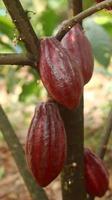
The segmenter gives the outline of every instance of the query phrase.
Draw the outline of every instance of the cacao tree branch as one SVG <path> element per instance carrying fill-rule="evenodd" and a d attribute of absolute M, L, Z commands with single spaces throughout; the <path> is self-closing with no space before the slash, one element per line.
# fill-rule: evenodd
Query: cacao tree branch
<path fill-rule="evenodd" d="M 44 200 L 48 200 L 48 199 L 43 189 L 36 184 L 35 181 L 29 171 L 28 171 L 25 159 L 24 151 L 21 144 L 20 143 L 9 121 L 1 105 L 0 106 L 0 130 L 1 130 L 6 141 L 11 151 L 16 163 L 21 175 L 22 175 L 23 178 L 26 186 L 28 190 L 29 191 L 32 198 L 32 200 L 36 200 L 39 199 Z"/>
<path fill-rule="evenodd" d="M 75 200 L 73 199 L 82 200 L 86 200 L 86 194 L 84 184 L 84 169 L 83 156 L 84 136 L 84 125 L 83 106 L 83 99 L 82 97 L 80 104 L 80 106 L 76 109 L 72 111 L 66 110 L 68 109 L 61 107 L 63 106 L 59 106 L 61 115 L 63 119 L 64 122 L 67 135 L 67 146 L 68 144 L 67 151 L 67 159 L 66 164 L 62 173 L 62 192 L 63 200 Z M 74 11 L 72 12 L 76 14 L 82 11 L 82 0 L 70 0 L 69 3 L 70 7 L 68 7 Z M 77 6 L 76 8 L 74 5 L 75 3 Z M 80 187 L 80 192 L 79 190 Z"/>
<path fill-rule="evenodd" d="M 12 19 L 16 26 L 19 32 L 20 32 L 21 38 L 24 42 L 28 51 L 32 54 L 33 58 L 34 61 L 38 62 L 39 56 L 39 40 L 34 32 L 30 23 L 25 12 L 22 7 L 22 6 L 19 1 L 20 0 L 12 0 L 10 4 L 10 0 L 3 0 L 3 1 L 7 8 L 12 18 Z M 56 38 L 59 40 L 63 39 L 62 38 L 77 22 L 81 22 L 81 20 L 98 11 L 104 8 L 108 7 L 112 5 L 112 0 L 107 0 L 105 1 L 100 3 L 82 12 L 66 22 L 57 33 Z M 19 65 L 27 64 L 27 61 L 23 60 L 25 59 L 23 58 L 22 62 L 24 63 L 19 62 L 19 57 L 15 57 L 17 58 L 17 63 L 15 59 L 14 58 L 14 63 L 13 62 L 11 58 L 9 58 L 9 59 L 11 62 L 12 63 L 8 63 L 8 57 L 7 58 L 6 63 L 4 62 L 6 61 L 0 62 L 0 64 L 21 64 Z M 74 6 L 74 11 L 78 4 L 78 0 L 75 4 L 69 3 L 69 7 L 70 5 Z M 28 65 L 32 65 L 31 62 L 28 61 Z M 0 59 L 3 60 L 3 57 Z M 72 12 L 75 13 L 75 11 Z"/>
<path fill-rule="evenodd" d="M 34 60 L 37 62 L 39 58 L 39 40 L 34 31 L 30 23 L 26 13 L 23 8 L 19 0 L 3 0 L 4 3 L 13 21 L 13 22 L 18 30 L 20 34 L 21 40 L 23 40 L 24 44 L 25 44 L 26 48 L 28 51 L 29 52 L 34 56 Z"/>
<path fill-rule="evenodd" d="M 74 17 L 73 17 L 69 20 L 68 20 L 64 23 L 63 24 L 60 29 L 56 35 L 56 38 L 59 40 L 61 40 L 68 31 L 78 22 L 80 22 L 85 18 L 105 8 L 107 8 L 111 6 L 112 6 L 112 0 L 106 0 L 102 2 L 97 4 L 94 6 L 93 6 L 82 12 L 81 12 Z M 76 3 L 77 6 L 78 2 L 78 0 Z"/>
<path fill-rule="evenodd" d="M 35 64 L 32 58 L 31 59 L 31 55 L 29 58 L 29 55 L 26 55 L 22 53 L 20 54 L 15 54 L 11 53 L 13 54 L 9 53 L 11 54 L 3 53 L 5 54 L 0 54 L 0 65 L 20 65 L 24 66 L 25 65 L 34 66 Z"/>

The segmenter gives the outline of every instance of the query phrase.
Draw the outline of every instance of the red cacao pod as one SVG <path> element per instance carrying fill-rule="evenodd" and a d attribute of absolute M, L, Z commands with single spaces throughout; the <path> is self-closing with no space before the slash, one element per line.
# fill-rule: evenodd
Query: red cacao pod
<path fill-rule="evenodd" d="M 62 46 L 59 41 L 54 38 L 46 38 L 42 40 L 41 41 L 41 45 L 40 43 L 41 50 L 39 66 L 40 73 L 42 81 L 49 93 L 56 101 L 70 109 L 77 107 L 80 101 L 80 98 L 82 94 L 83 85 L 83 81 L 81 73 L 79 69 L 75 66 L 73 71 L 73 65 L 76 65 L 76 63 L 74 64 L 66 50 Z"/>
<path fill-rule="evenodd" d="M 66 48 L 73 60 L 78 62 L 80 70 L 81 70 L 83 77 L 85 85 L 90 79 L 92 75 L 93 72 L 94 60 L 91 45 L 89 41 L 85 35 L 80 25 L 78 24 L 76 24 L 63 38 L 61 42 L 64 48 Z"/>
<path fill-rule="evenodd" d="M 53 102 L 48 102 L 46 103 L 41 103 L 38 110 L 36 107 L 35 113 L 31 122 L 30 127 L 28 133 L 26 144 L 26 157 L 28 165 L 30 169 L 38 184 L 43 187 L 47 186 L 51 181 L 55 179 L 62 169 L 63 168 L 66 157 L 66 136 L 63 122 L 60 116 L 57 105 Z"/>
<path fill-rule="evenodd" d="M 99 3 L 105 0 L 94 0 L 98 3 Z M 112 10 L 112 6 L 108 7 L 110 8 L 105 8 L 108 10 Z"/>
<path fill-rule="evenodd" d="M 104 165 L 102 160 L 90 150 L 87 148 L 85 148 L 84 153 L 85 169 L 85 179 L 87 192 L 92 196 L 96 196 L 101 197 L 104 195 L 108 188 L 109 184 L 109 175 L 107 170 Z"/>

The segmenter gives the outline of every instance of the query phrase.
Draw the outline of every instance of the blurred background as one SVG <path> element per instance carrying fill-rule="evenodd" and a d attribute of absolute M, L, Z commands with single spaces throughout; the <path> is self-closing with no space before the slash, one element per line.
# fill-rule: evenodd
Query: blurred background
<path fill-rule="evenodd" d="M 97 151 L 103 134 L 109 110 L 112 106 L 112 33 L 112 13 L 104 10 L 84 20 L 83 25 L 85 33 L 90 41 L 93 49 L 95 62 L 94 73 L 90 82 L 85 86 L 84 93 L 84 113 L 85 117 L 84 121 L 85 131 L 85 145 L 91 148 L 92 150 Z M 35 106 L 37 103 L 46 99 L 46 91 L 43 86 L 36 71 L 27 66 L 24 67 L 20 66 L 12 66 L 0 66 L 0 103 L 5 110 L 21 142 L 24 147 L 27 132 L 34 110 Z M 36 32 L 39 37 L 49 36 L 55 33 L 59 24 L 67 18 L 67 0 L 56 1 L 58 0 L 20 0 Z M 20 176 L 14 161 L 1 132 L 0 133 L 0 200 L 30 200 L 29 195 Z M 25 51 L 24 45 L 19 40 L 19 35 L 6 10 L 4 4 L 0 0 L 0 53 L 19 53 Z M 105 157 L 105 161 L 110 173 L 110 189 L 102 200 L 112 200 L 112 137 L 109 143 L 107 152 Z M 60 177 L 59 177 L 49 185 L 46 190 L 50 200 L 61 199 Z M 83 5 L 84 9 L 89 7 L 95 2 L 91 0 L 84 0 Z"/>

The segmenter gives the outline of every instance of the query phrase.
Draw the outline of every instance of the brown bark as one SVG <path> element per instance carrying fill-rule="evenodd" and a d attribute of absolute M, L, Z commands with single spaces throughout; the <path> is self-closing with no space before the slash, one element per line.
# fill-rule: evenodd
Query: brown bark
<path fill-rule="evenodd" d="M 67 161 L 64 169 L 62 173 L 62 190 L 63 200 L 73 200 L 75 199 L 80 200 L 84 200 L 86 199 L 86 195 L 85 191 L 84 182 L 83 162 L 83 154 L 84 136 L 83 113 L 83 99 L 82 99 L 79 107 L 75 110 L 74 111 L 70 111 L 60 106 L 60 111 L 65 124 L 65 128 L 67 133 L 67 144 L 68 148 L 67 157 Z"/>
<path fill-rule="evenodd" d="M 64 120 L 67 133 L 68 143 L 68 156 L 66 165 L 62 175 L 62 179 L 63 197 L 64 200 L 74 200 L 74 198 L 77 200 L 86 200 L 86 194 L 84 188 L 83 162 L 83 144 L 84 140 L 83 113 L 83 101 L 82 99 L 79 108 L 73 111 L 69 111 L 61 106 L 60 107 L 61 114 Z M 3 0 L 3 1 L 7 8 L 19 32 L 21 37 L 24 42 L 26 47 L 32 58 L 37 62 L 39 57 L 39 51 L 38 53 L 39 45 L 39 41 L 31 26 L 30 22 L 28 21 L 27 16 L 24 11 L 19 1 L 20 0 Z M 29 174 L 28 171 L 24 171 L 25 162 L 22 153 L 24 157 L 24 151 L 20 147 L 20 145 L 13 130 L 4 113 L 1 108 L 1 122 L 0 127 L 9 146 L 12 151 L 14 157 L 27 186 L 31 192 L 32 198 L 36 200 L 38 196 L 40 200 L 41 199 L 48 199 L 42 189 L 38 187 L 38 191 L 35 184 L 33 189 L 33 182 L 28 177 Z M 78 22 L 90 15 L 105 7 L 105 8 L 112 5 L 112 0 L 107 0 L 91 8 L 78 15 L 70 21 L 65 24 L 62 29 L 61 28 L 56 36 L 60 41 L 62 38 L 73 25 Z M 72 1 L 73 5 L 73 13 L 76 14 L 80 12 L 82 7 L 82 0 L 76 0 Z M 25 60 L 22 57 L 22 61 L 26 62 L 26 58 L 24 56 Z M 18 156 L 21 160 L 21 164 L 17 158 Z M 12 62 L 12 58 L 10 56 L 11 61 Z M 11 137 L 11 133 L 14 135 Z M 18 149 L 20 148 L 20 152 Z M 71 8 L 71 2 L 70 5 Z M 28 61 L 29 63 L 29 58 Z M 18 63 L 19 65 L 19 60 Z"/>
<path fill-rule="evenodd" d="M 3 54 L 4 53 L 0 54 L 0 65 L 23 65 L 21 66 L 27 65 L 35 67 L 34 66 L 34 61 L 27 55 L 21 53 L 21 54 L 12 53 L 8 54 L 5 53 Z"/>
<path fill-rule="evenodd" d="M 34 60 L 35 61 L 37 62 L 39 58 L 39 40 L 34 31 L 31 25 L 29 20 L 28 19 L 27 15 L 22 6 L 19 0 L 3 0 L 4 3 L 16 27 L 20 34 L 21 39 L 24 43 L 28 52 L 31 54 Z"/>
<path fill-rule="evenodd" d="M 78 108 L 72 111 L 70 111 L 61 106 L 59 106 L 60 110 L 60 112 L 64 121 L 66 131 L 67 135 L 67 145 L 68 149 L 67 154 L 67 159 L 65 167 L 62 173 L 62 192 L 63 200 L 75 200 L 73 199 L 80 200 L 86 200 L 86 195 L 84 181 L 84 169 L 83 156 L 84 136 L 84 128 L 83 105 L 83 97 Z M 72 0 L 69 3 L 70 10 L 72 8 L 74 14 L 78 14 L 82 9 L 82 0 L 77 1 L 77 0 L 72 1 Z M 78 6 L 77 7 L 75 6 L 74 5 L 74 4 Z"/>
<path fill-rule="evenodd" d="M 73 0 L 69 0 L 68 3 L 69 7 L 69 11 L 73 14 L 71 15 L 74 16 L 81 12 L 82 10 L 82 2 L 80 1 Z"/>
<path fill-rule="evenodd" d="M 58 31 L 56 35 L 56 38 L 59 40 L 61 40 L 64 36 L 75 24 L 79 22 L 79 23 L 84 19 L 89 16 L 105 8 L 107 8 L 111 6 L 112 6 L 112 0 L 106 0 L 102 2 L 97 4 L 96 5 L 91 7 L 84 11 L 78 14 L 74 17 L 73 17 L 69 20 L 66 21 L 63 26 L 59 26 L 61 27 Z M 81 1 L 79 1 L 77 0 L 76 5 Z M 73 12 L 76 13 L 76 11 Z M 75 3 L 75 0 L 74 1 Z"/>
<path fill-rule="evenodd" d="M 36 35 L 33 30 L 22 7 L 21 6 L 20 2 L 17 0 L 12 0 L 10 5 L 10 0 L 3 0 L 7 8 L 8 9 L 14 23 L 15 23 L 16 27 L 19 31 L 28 51 L 30 52 L 30 56 L 29 54 L 27 59 L 26 57 L 24 61 L 23 59 L 25 58 L 21 57 L 20 56 L 18 60 L 18 54 L 17 57 L 17 61 L 15 60 L 16 56 L 15 54 L 14 59 L 14 61 L 13 62 L 12 55 L 0 55 L 0 65 L 5 64 L 12 64 L 12 65 L 17 63 L 19 65 L 29 64 L 30 65 L 36 66 L 38 61 L 39 61 L 39 40 L 40 39 L 36 38 Z M 74 6 L 72 2 L 72 0 L 70 0 L 69 5 L 70 10 L 68 15 L 70 16 L 76 12 L 77 15 L 63 24 L 56 35 L 57 40 L 61 40 L 66 33 L 78 22 L 80 22 L 85 18 L 104 8 L 106 8 L 112 6 L 112 0 L 106 0 L 100 3 L 99 3 L 92 7 L 78 14 L 77 13 L 75 10 L 79 2 L 80 1 L 75 2 L 76 1 L 74 0 L 75 3 L 75 5 Z M 9 63 L 9 60 L 11 60 L 11 63 Z M 72 4 L 73 6 L 73 8 L 75 9 L 72 9 Z M 79 10 L 79 12 L 81 8 L 80 6 Z M 18 20 L 15 19 L 20 19 Z"/>

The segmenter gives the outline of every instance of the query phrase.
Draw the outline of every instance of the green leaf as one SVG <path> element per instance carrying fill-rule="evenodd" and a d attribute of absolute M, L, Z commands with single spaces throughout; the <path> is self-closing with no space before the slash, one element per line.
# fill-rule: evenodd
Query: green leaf
<path fill-rule="evenodd" d="M 110 13 L 103 11 L 98 14 L 94 16 L 94 21 L 98 24 L 102 26 L 104 29 L 105 27 L 105 31 L 109 33 L 108 34 L 112 37 L 112 15 L 111 17 Z"/>
<path fill-rule="evenodd" d="M 112 22 L 108 23 L 106 23 L 101 26 L 106 30 L 104 31 L 107 31 L 111 38 L 112 36 Z"/>
<path fill-rule="evenodd" d="M 10 19 L 8 17 L 4 16 L 0 16 L 0 33 L 7 35 L 9 38 L 14 38 L 14 26 Z"/>
<path fill-rule="evenodd" d="M 40 96 L 41 90 L 37 84 L 37 82 L 33 80 L 34 81 L 27 82 L 29 83 L 24 83 L 22 89 L 22 91 L 19 97 L 19 100 L 24 102 L 28 102 L 32 101 L 32 99 L 36 96 Z"/>
<path fill-rule="evenodd" d="M 59 19 L 59 17 L 56 13 L 55 10 L 54 10 L 49 7 L 47 7 L 46 10 L 43 11 L 41 17 L 40 15 L 40 19 L 39 19 L 42 24 L 44 33 L 44 35 L 49 36 L 51 35 L 54 29 L 58 23 Z"/>
<path fill-rule="evenodd" d="M 84 21 L 84 26 L 86 33 L 86 34 L 90 41 L 91 42 L 94 54 L 95 57 L 98 62 L 105 67 L 108 67 L 110 62 L 110 60 L 112 53 L 112 44 L 111 46 L 112 42 L 111 39 L 109 35 L 102 26 L 99 25 L 95 23 L 92 19 L 93 18 L 89 18 Z"/>

